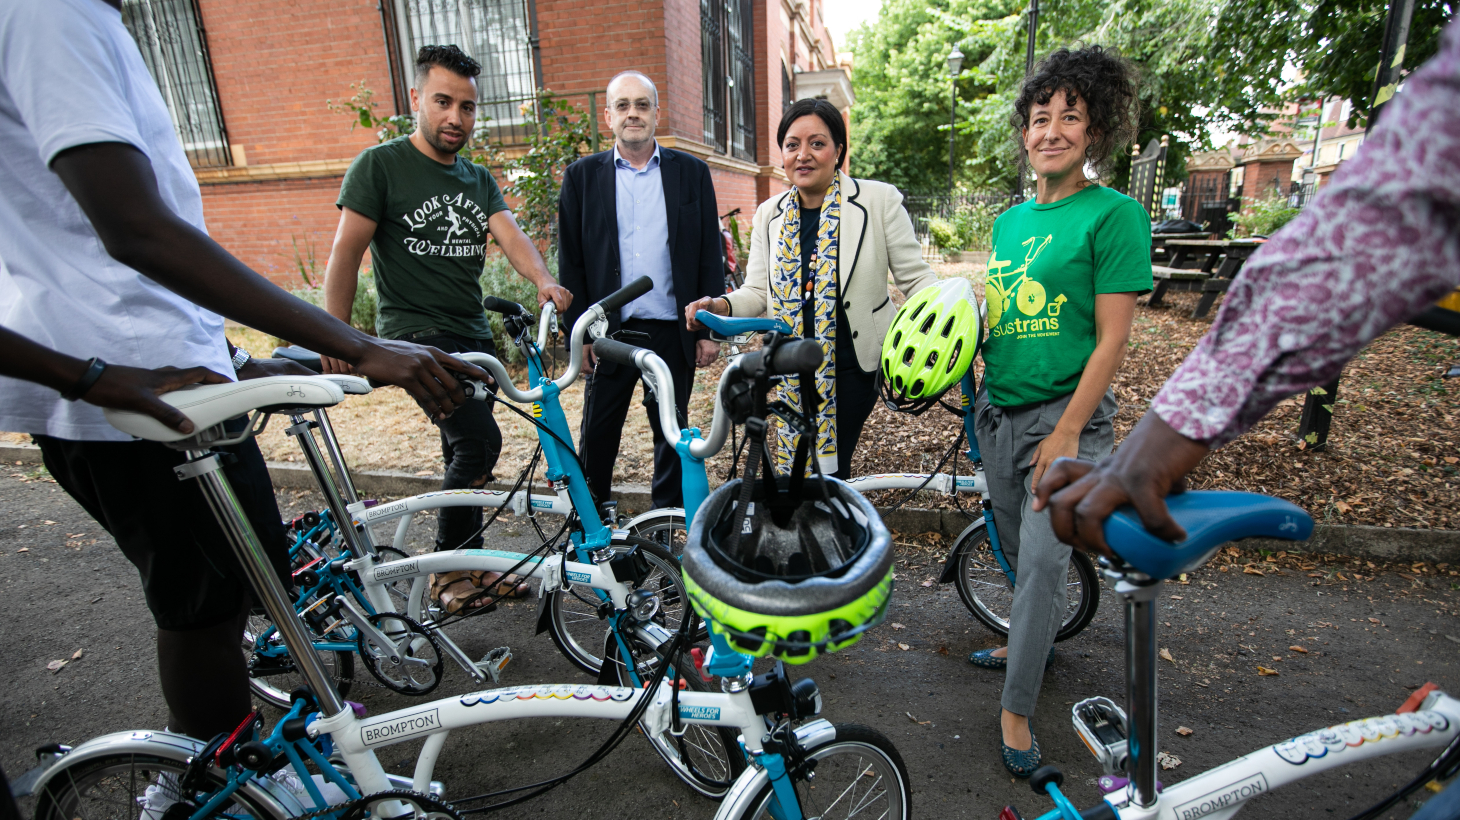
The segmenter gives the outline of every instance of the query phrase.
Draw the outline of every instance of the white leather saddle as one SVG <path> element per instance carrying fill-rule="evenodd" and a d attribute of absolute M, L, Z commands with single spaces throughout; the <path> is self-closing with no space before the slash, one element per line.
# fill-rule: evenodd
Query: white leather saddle
<path fill-rule="evenodd" d="M 172 442 L 190 438 L 226 421 L 257 410 L 270 412 L 305 411 L 332 406 L 343 401 L 346 391 L 337 381 L 341 379 L 364 383 L 361 379 L 347 376 L 317 377 L 275 376 L 217 385 L 194 385 L 161 395 L 160 399 L 182 411 L 195 425 L 195 433 L 185 434 L 168 427 L 151 417 L 137 412 L 108 409 L 103 411 L 107 421 L 121 431 L 138 438 L 161 442 Z M 363 392 L 370 392 L 367 384 Z"/>
<path fill-rule="evenodd" d="M 372 389 L 367 380 L 361 377 L 339 374 L 331 374 L 318 377 L 332 382 L 339 386 L 345 395 L 365 395 L 371 393 Z"/>

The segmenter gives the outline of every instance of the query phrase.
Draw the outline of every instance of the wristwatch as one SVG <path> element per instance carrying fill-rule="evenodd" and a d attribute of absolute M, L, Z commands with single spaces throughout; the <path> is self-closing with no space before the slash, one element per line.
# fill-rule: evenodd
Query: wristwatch
<path fill-rule="evenodd" d="M 236 374 L 243 366 L 248 364 L 252 359 L 251 353 L 241 347 L 235 347 L 231 360 L 233 368 Z"/>

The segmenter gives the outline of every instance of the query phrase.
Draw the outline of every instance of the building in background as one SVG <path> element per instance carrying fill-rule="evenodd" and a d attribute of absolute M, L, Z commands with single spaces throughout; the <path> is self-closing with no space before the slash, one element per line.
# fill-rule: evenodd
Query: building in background
<path fill-rule="evenodd" d="M 618 71 L 637 68 L 652 77 L 661 92 L 660 143 L 695 154 L 710 164 L 722 213 L 739 207 L 746 220 L 756 204 L 787 187 L 774 137 L 783 110 L 797 97 L 826 97 L 846 114 L 852 103 L 848 64 L 839 63 L 818 0 L 656 0 L 646 3 L 553 0 L 326 0 L 306 5 L 289 0 L 123 0 L 123 16 L 161 90 L 200 182 L 209 231 L 226 249 L 282 285 L 299 285 L 302 271 L 322 272 L 339 216 L 334 204 L 343 173 L 359 151 L 375 143 L 377 137 L 326 106 L 352 98 L 354 83 L 373 90 L 379 115 L 408 114 L 413 55 L 422 44 L 457 44 L 481 62 L 479 123 L 502 146 L 520 146 L 532 123 L 534 90 L 545 87 L 601 119 L 604 85 Z"/>

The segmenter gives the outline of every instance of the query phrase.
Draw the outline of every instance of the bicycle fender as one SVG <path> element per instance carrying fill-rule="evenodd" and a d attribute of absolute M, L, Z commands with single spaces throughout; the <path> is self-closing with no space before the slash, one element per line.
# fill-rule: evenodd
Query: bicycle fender
<path fill-rule="evenodd" d="M 986 527 L 987 521 L 980 519 L 972 523 L 954 539 L 954 548 L 949 554 L 945 561 L 942 571 L 938 579 L 938 584 L 946 584 L 955 581 L 957 568 L 958 546 L 966 543 L 965 537 L 975 531 Z"/>
<path fill-rule="evenodd" d="M 203 750 L 207 743 L 190 737 L 161 731 L 132 731 L 114 733 L 93 738 L 76 747 L 47 770 L 36 784 L 34 794 L 41 794 L 51 780 L 62 771 L 95 758 L 121 753 L 148 755 L 184 763 Z M 297 817 L 307 810 L 297 799 L 272 780 L 256 778 L 240 787 L 239 791 L 268 809 L 277 818 Z"/>
<path fill-rule="evenodd" d="M 749 765 L 742 773 L 727 793 L 714 816 L 714 820 L 728 820 L 745 816 L 754 800 L 770 782 L 767 772 L 755 765 Z M 835 726 L 825 719 L 817 719 L 794 730 L 801 747 L 808 752 L 836 740 Z"/>

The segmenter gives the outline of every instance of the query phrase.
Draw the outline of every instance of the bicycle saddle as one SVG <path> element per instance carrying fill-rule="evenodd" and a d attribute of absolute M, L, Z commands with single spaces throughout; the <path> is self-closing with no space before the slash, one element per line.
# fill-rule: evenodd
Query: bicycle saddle
<path fill-rule="evenodd" d="M 765 317 L 726 317 L 717 315 L 701 309 L 696 314 L 696 319 L 713 333 L 726 337 L 752 333 L 765 332 L 774 330 L 788 335 L 793 331 L 783 322 Z"/>
<path fill-rule="evenodd" d="M 104 414 L 108 422 L 121 431 L 138 438 L 161 442 L 180 441 L 229 420 L 256 410 L 275 412 L 290 410 L 308 410 L 335 405 L 344 400 L 344 390 L 328 377 L 275 376 L 217 385 L 192 385 L 158 396 L 161 400 L 181 410 L 195 425 L 195 434 L 183 434 L 164 425 L 150 416 L 131 411 L 105 409 Z"/>
<path fill-rule="evenodd" d="M 272 358 L 284 358 L 295 362 L 317 373 L 322 373 L 322 364 L 320 354 L 298 346 L 276 347 L 272 354 Z M 364 395 L 372 392 L 372 385 L 365 378 L 340 374 L 322 374 L 322 377 L 336 383 L 346 395 Z"/>
<path fill-rule="evenodd" d="M 1259 494 L 1225 491 L 1189 491 L 1167 497 L 1166 502 L 1172 516 L 1187 532 L 1187 539 L 1178 543 L 1167 542 L 1145 530 L 1134 507 L 1124 506 L 1114 512 L 1104 525 L 1105 539 L 1115 553 L 1129 565 L 1151 577 L 1164 580 L 1199 567 L 1223 544 L 1240 539 L 1259 537 L 1293 540 L 1307 540 L 1313 532 L 1313 521 L 1307 513 L 1290 502 Z"/>

